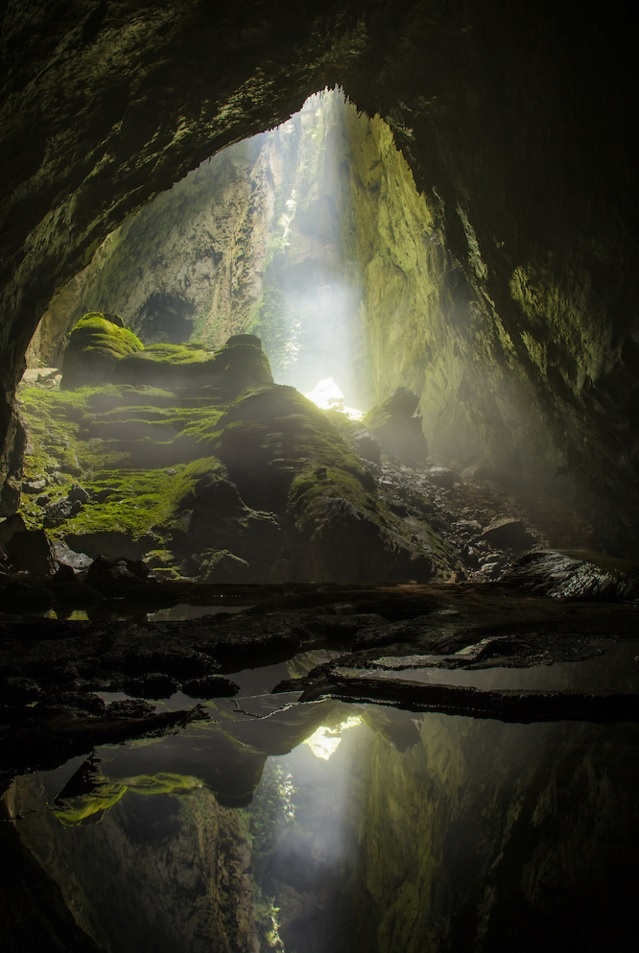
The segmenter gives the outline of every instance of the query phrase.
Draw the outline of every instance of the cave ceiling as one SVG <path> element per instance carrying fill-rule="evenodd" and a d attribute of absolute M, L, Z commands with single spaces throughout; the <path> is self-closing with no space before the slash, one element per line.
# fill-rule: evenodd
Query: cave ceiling
<path fill-rule="evenodd" d="M 317 90 L 339 84 L 360 110 L 386 118 L 420 188 L 437 199 L 449 260 L 446 287 L 462 369 L 447 399 L 475 406 L 487 453 L 498 463 L 500 445 L 514 444 L 522 472 L 541 459 L 544 470 L 567 474 L 580 505 L 598 510 L 600 524 L 610 535 L 639 537 L 639 510 L 635 509 L 637 452 L 637 298 L 636 63 L 624 5 L 613 2 L 596 18 L 573 0 L 539 0 L 523 5 L 497 0 L 479 4 L 466 0 L 298 2 L 293 10 L 284 0 L 233 3 L 96 0 L 2 4 L 2 97 L 1 104 L 0 361 L 6 399 L 0 411 L 0 426 L 5 433 L 0 475 L 10 470 L 16 432 L 10 406 L 30 338 L 53 293 L 85 266 L 101 241 L 133 212 L 222 147 L 285 121 Z M 479 358 L 517 384 L 512 393 L 482 401 L 475 366 Z"/>

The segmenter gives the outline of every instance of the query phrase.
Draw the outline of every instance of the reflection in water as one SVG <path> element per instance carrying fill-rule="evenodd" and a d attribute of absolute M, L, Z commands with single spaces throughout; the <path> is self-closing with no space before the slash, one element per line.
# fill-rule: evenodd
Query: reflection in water
<path fill-rule="evenodd" d="M 105 951 L 233 951 L 294 953 L 488 951 L 627 949 L 637 923 L 639 810 L 636 795 L 639 778 L 638 729 L 633 725 L 546 724 L 525 726 L 324 701 L 300 706 L 294 694 L 209 701 L 206 720 L 161 740 L 100 749 L 91 760 L 77 759 L 53 772 L 16 779 L 5 799 L 21 842 L 59 887 L 78 925 Z"/>

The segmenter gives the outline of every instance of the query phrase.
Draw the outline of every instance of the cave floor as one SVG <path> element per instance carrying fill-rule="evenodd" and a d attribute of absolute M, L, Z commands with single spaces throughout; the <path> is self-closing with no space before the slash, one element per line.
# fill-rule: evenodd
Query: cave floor
<path fill-rule="evenodd" d="M 574 601 L 526 595 L 503 583 L 386 586 L 382 587 L 292 586 L 186 587 L 181 599 L 202 614 L 195 618 L 159 621 L 157 609 L 149 621 L 143 605 L 127 608 L 120 599 L 111 604 L 112 616 L 89 620 L 5 617 L 0 623 L 0 678 L 2 682 L 0 749 L 3 783 L 22 771 L 53 767 L 74 755 L 87 754 L 96 746 L 167 733 L 205 717 L 203 701 L 237 694 L 236 672 L 268 670 L 277 663 L 286 663 L 278 685 L 265 682 L 254 694 L 303 702 L 325 698 L 526 723 L 551 720 L 636 721 L 639 716 L 638 605 L 633 601 Z M 569 674 L 588 659 L 592 672 L 587 687 Z M 318 664 L 301 666 L 295 661 L 319 651 L 329 652 Z M 526 669 L 541 674 L 532 681 L 511 676 Z M 487 673 L 510 673 L 510 677 L 485 682 Z"/>

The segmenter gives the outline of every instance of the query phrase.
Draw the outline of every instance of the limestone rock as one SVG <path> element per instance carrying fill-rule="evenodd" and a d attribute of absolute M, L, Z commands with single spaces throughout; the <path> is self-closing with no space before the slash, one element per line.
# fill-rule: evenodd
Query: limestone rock
<path fill-rule="evenodd" d="M 624 599 L 636 600 L 639 596 L 639 564 L 613 558 L 600 553 L 575 553 L 546 550 L 526 554 L 502 577 L 503 581 L 523 591 L 536 595 L 562 599 L 616 601 Z"/>
<path fill-rule="evenodd" d="M 493 547 L 521 552 L 531 547 L 535 541 L 524 523 L 520 520 L 509 518 L 501 518 L 494 521 L 482 531 L 481 538 L 489 543 Z"/>
<path fill-rule="evenodd" d="M 105 596 L 120 597 L 138 593 L 148 588 L 152 582 L 149 575 L 149 571 L 143 562 L 124 558 L 112 558 L 99 555 L 88 568 L 85 579 L 86 583 Z"/>
<path fill-rule="evenodd" d="M 416 413 L 420 398 L 406 388 L 402 387 L 396 390 L 383 402 L 370 410 L 363 418 L 363 423 L 375 436 L 384 452 L 397 458 L 402 462 L 412 466 L 422 464 L 428 456 L 428 446 L 422 430 L 422 419 Z"/>
<path fill-rule="evenodd" d="M 92 386 L 109 381 L 114 367 L 119 360 L 126 355 L 142 349 L 142 344 L 135 334 L 123 326 L 122 320 L 116 315 L 97 312 L 87 312 L 77 323 L 71 333 L 63 361 L 61 386 L 65 388 L 75 388 L 81 386 Z"/>
<path fill-rule="evenodd" d="M 7 553 L 10 561 L 17 571 L 23 571 L 35 576 L 47 576 L 55 571 L 55 560 L 53 544 L 44 530 L 25 530 L 17 532 L 12 536 L 7 545 Z"/>

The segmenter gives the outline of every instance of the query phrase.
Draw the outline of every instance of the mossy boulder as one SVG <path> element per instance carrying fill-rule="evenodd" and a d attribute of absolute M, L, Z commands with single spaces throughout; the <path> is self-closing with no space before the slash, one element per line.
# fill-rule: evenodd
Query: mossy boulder
<path fill-rule="evenodd" d="M 412 581 L 425 582 L 431 579 L 435 571 L 431 554 L 404 536 L 399 523 L 380 501 L 375 492 L 370 492 L 349 473 L 339 469 L 319 467 L 303 473 L 294 480 L 289 494 L 287 514 L 294 524 L 297 536 L 297 565 L 300 578 L 323 582 L 362 584 L 366 583 L 387 584 Z"/>
<path fill-rule="evenodd" d="M 262 347 L 259 337 L 247 334 L 231 336 L 223 347 L 214 353 L 215 364 L 214 370 L 225 396 L 232 399 L 245 389 L 273 383 L 273 377 L 269 360 Z"/>
<path fill-rule="evenodd" d="M 419 397 L 404 387 L 400 387 L 380 404 L 372 408 L 364 417 L 362 422 L 369 432 L 373 434 L 383 451 L 389 455 L 397 457 L 402 462 L 412 467 L 424 463 L 428 456 L 428 446 L 422 430 L 422 419 L 418 412 Z"/>
<path fill-rule="evenodd" d="M 286 511 L 289 490 L 295 477 L 314 466 L 333 467 L 347 474 L 361 487 L 373 488 L 375 482 L 323 412 L 291 386 L 271 384 L 245 391 L 228 408 L 219 421 L 213 451 L 224 463 L 231 479 L 237 486 L 244 501 L 251 506 L 279 513 Z"/>
<path fill-rule="evenodd" d="M 394 582 L 412 579 L 423 581 L 432 577 L 433 567 L 429 554 L 403 537 L 397 521 L 379 501 L 374 479 L 337 430 L 326 414 L 292 387 L 281 385 L 271 385 L 243 393 L 220 419 L 215 453 L 225 464 L 244 501 L 252 506 L 278 513 L 288 527 L 288 550 L 282 549 L 282 557 L 295 567 L 292 573 L 295 579 L 325 582 Z"/>
<path fill-rule="evenodd" d="M 113 368 L 125 356 L 142 350 L 143 344 L 133 332 L 125 327 L 119 316 L 100 312 L 88 312 L 79 320 L 70 333 L 69 340 L 63 359 L 61 386 L 66 389 L 88 386 L 93 386 L 110 381 Z"/>
<path fill-rule="evenodd" d="M 179 506 L 184 517 L 177 522 L 173 538 L 173 547 L 179 551 L 191 552 L 218 551 L 246 562 L 246 568 L 242 570 L 243 578 L 253 582 L 270 580 L 270 565 L 280 557 L 283 544 L 280 524 L 272 513 L 256 511 L 247 506 L 240 496 L 237 488 L 226 476 L 222 467 L 211 461 L 212 466 L 194 482 L 191 489 L 181 500 Z M 221 575 L 221 566 L 218 566 L 217 577 Z M 227 568 L 233 561 L 226 560 Z M 237 570 L 239 565 L 235 561 L 234 566 Z"/>
<path fill-rule="evenodd" d="M 191 386 L 198 387 L 210 380 L 213 373 L 214 357 L 213 353 L 196 344 L 152 344 L 137 352 L 127 355 L 113 369 L 113 383 L 140 386 L 160 387 L 173 391 Z"/>
<path fill-rule="evenodd" d="M 140 351 L 126 355 L 113 369 L 112 379 L 115 383 L 166 388 L 172 391 L 201 391 L 206 387 L 214 389 L 220 398 L 230 400 L 247 387 L 270 383 L 273 379 L 268 358 L 262 349 L 260 339 L 251 335 L 238 335 L 230 338 L 224 346 L 214 351 L 209 351 L 196 344 L 153 344 Z"/>

